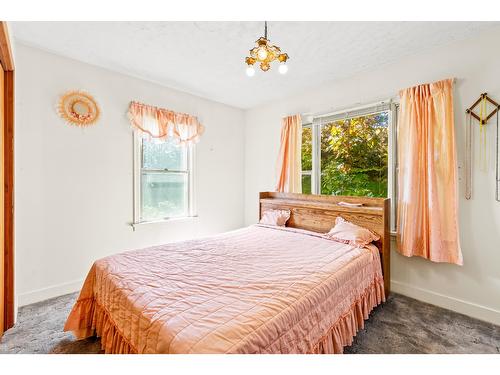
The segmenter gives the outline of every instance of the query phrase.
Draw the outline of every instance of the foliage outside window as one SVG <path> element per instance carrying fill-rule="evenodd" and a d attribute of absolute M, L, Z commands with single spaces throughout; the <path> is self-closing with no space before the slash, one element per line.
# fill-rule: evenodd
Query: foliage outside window
<path fill-rule="evenodd" d="M 309 124 L 309 126 L 303 126 L 302 133 L 302 151 L 301 155 L 302 173 L 302 193 L 307 194 L 311 194 L 312 192 L 311 188 L 312 178 L 312 128 Z"/>
<path fill-rule="evenodd" d="M 387 197 L 388 157 L 388 112 L 383 112 L 375 114 L 338 121 L 323 125 L 321 129 L 321 194 L 346 195 L 382 197 Z"/>
<path fill-rule="evenodd" d="M 389 133 L 390 111 L 385 110 L 371 113 L 366 113 L 353 117 L 313 120 L 313 124 L 304 125 L 302 135 L 302 191 L 307 194 L 311 193 L 333 195 L 388 197 L 389 157 Z"/>
<path fill-rule="evenodd" d="M 136 216 L 136 222 L 144 222 L 191 216 L 191 179 L 192 174 L 191 161 L 191 146 L 176 144 L 174 140 L 159 141 L 139 138 L 137 142 L 140 153 L 140 162 L 136 187 L 140 190 L 136 196 L 136 208 L 139 212 Z"/>

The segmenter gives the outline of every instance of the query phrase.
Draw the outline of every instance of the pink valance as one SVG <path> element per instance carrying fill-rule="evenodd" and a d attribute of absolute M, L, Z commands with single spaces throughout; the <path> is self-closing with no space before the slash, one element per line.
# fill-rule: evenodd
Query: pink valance
<path fill-rule="evenodd" d="M 162 139 L 173 138 L 179 143 L 194 143 L 198 141 L 204 130 L 203 126 L 196 117 L 188 114 L 181 113 L 136 102 L 131 102 L 128 111 L 128 116 L 134 129 L 140 132 L 145 136 L 157 139 Z"/>

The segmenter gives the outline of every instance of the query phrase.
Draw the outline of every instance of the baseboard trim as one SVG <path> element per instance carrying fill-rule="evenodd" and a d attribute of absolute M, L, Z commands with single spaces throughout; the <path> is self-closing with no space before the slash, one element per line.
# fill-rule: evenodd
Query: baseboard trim
<path fill-rule="evenodd" d="M 500 311 L 481 305 L 452 297 L 397 281 L 391 279 L 391 291 L 431 304 L 450 310 L 478 319 L 498 325 L 500 325 Z"/>
<path fill-rule="evenodd" d="M 83 284 L 83 280 L 81 279 L 56 285 L 32 291 L 24 293 L 18 294 L 17 301 L 19 307 L 42 301 L 80 290 Z"/>

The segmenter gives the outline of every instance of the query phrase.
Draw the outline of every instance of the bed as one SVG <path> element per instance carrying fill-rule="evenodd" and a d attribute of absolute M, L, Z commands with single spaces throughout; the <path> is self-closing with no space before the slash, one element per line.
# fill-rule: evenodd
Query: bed
<path fill-rule="evenodd" d="M 389 200 L 379 198 L 341 197 L 265 192 L 259 196 L 259 214 L 268 209 L 286 209 L 292 212 L 286 228 L 255 224 L 245 228 L 201 239 L 185 241 L 121 253 L 96 261 L 91 268 L 65 326 L 65 331 L 73 331 L 77 338 L 100 336 L 103 352 L 109 353 L 342 353 L 344 347 L 350 344 L 373 308 L 384 301 L 389 291 Z M 338 215 L 381 236 L 379 241 L 362 248 L 334 241 L 323 236 L 333 225 Z M 362 202 L 361 208 L 338 205 L 340 201 L 351 203 Z"/>

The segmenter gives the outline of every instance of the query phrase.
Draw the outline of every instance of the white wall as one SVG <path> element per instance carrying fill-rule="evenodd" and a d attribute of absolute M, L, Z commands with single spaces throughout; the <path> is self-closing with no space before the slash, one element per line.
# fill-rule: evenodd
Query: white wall
<path fill-rule="evenodd" d="M 280 120 L 284 115 L 340 109 L 393 97 L 401 88 L 449 77 L 457 77 L 455 106 L 459 165 L 464 163 L 464 111 L 483 91 L 500 100 L 500 50 L 492 47 L 500 37 L 500 28 L 482 37 L 406 59 L 390 66 L 310 90 L 245 112 L 168 88 L 48 53 L 19 44 L 15 44 L 16 74 L 16 292 L 21 305 L 77 290 L 94 260 L 120 251 L 226 231 L 257 220 L 258 191 L 275 190 L 275 163 L 279 145 Z M 494 203 L 494 166 L 492 162 L 487 173 L 475 169 L 473 200 L 464 200 L 464 183 L 460 181 L 460 222 L 464 266 L 437 264 L 418 258 L 406 258 L 394 252 L 392 258 L 392 290 L 500 324 L 500 203 Z M 137 100 L 197 115 L 207 129 L 196 149 L 196 197 L 199 219 L 141 226 L 134 232 L 129 225 L 132 219 L 132 134 L 125 114 L 130 100 Z M 67 125 L 56 115 L 55 106 L 59 95 L 69 89 L 85 89 L 95 95 L 103 111 L 101 120 L 93 127 L 81 129 Z M 493 152 L 494 126 L 487 126 L 489 147 Z M 289 79 L 293 79 L 293 71 L 289 71 Z"/>
<path fill-rule="evenodd" d="M 97 259 L 117 252 L 234 229 L 243 225 L 244 160 L 243 111 L 161 86 L 22 45 L 16 44 L 16 156 L 15 227 L 16 251 L 16 294 L 21 305 L 77 290 L 93 262 Z M 198 116 L 207 129 L 196 149 L 195 187 L 198 218 L 181 221 L 140 226 L 134 231 L 129 224 L 133 218 L 133 152 L 132 133 L 126 114 L 131 99 Z M 85 89 L 95 96 L 102 110 L 102 117 L 95 126 L 83 129 L 65 124 L 58 116 L 55 109 L 59 95 L 71 89 Z"/>
<path fill-rule="evenodd" d="M 398 63 L 348 79 L 320 87 L 250 110 L 246 112 L 245 142 L 245 223 L 250 224 L 257 220 L 257 200 L 259 191 L 275 190 L 275 161 L 278 153 L 281 118 L 287 115 L 310 112 L 314 113 L 344 108 L 394 97 L 401 88 L 450 77 L 457 77 L 455 92 L 456 133 L 459 167 L 464 165 L 464 110 L 473 103 L 481 93 L 488 92 L 495 100 L 500 100 L 500 49 L 491 47 L 497 45 L 500 38 L 500 29 L 494 29 L 478 38 L 455 44 L 417 56 L 410 57 Z M 493 121 L 487 128 L 488 144 L 491 162 L 487 173 L 475 169 L 473 176 L 473 199 L 467 202 L 464 198 L 463 167 L 460 171 L 459 201 L 461 238 L 464 261 L 464 267 L 446 264 L 437 264 L 418 258 L 406 258 L 393 251 L 391 265 L 393 290 L 422 300 L 500 324 L 500 204 L 494 201 L 494 148 L 495 126 Z M 293 71 L 289 71 L 289 79 L 293 79 Z M 476 145 L 479 137 L 476 129 Z"/>

